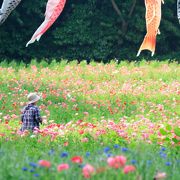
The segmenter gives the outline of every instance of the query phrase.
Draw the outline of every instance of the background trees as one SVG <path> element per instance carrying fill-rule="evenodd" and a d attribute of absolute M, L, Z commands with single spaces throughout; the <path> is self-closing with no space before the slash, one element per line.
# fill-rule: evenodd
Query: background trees
<path fill-rule="evenodd" d="M 14 59 L 28 61 L 33 58 L 41 59 L 43 58 L 50 59 L 54 58 L 83 59 L 91 59 L 107 61 L 114 58 L 135 60 L 137 51 L 145 35 L 145 21 L 144 17 L 145 13 L 144 1 L 130 0 L 123 1 L 119 0 L 68 0 L 63 13 L 55 23 L 42 38 L 39 43 L 36 43 L 27 48 L 25 46 L 26 42 L 29 40 L 36 29 L 41 23 L 43 21 L 46 2 L 46 0 L 42 0 L 30 1 L 26 0 L 23 1 L 0 28 L 0 59 Z M 155 57 L 160 58 L 180 58 L 180 26 L 178 23 L 176 15 L 176 2 L 172 0 L 166 0 L 165 4 L 162 8 L 162 20 L 160 28 L 161 32 L 161 35 L 157 37 L 157 48 Z M 149 52 L 143 52 L 141 57 L 150 57 Z"/>

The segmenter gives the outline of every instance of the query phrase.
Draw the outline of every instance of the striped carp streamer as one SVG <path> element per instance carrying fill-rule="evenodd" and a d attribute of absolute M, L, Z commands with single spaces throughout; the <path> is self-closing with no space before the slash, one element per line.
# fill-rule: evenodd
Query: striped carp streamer
<path fill-rule="evenodd" d="M 1 7 L 0 12 L 0 25 L 4 23 L 4 22 L 8 17 L 10 14 L 16 7 L 21 1 L 22 0 L 4 0 Z"/>
<path fill-rule="evenodd" d="M 151 55 L 153 56 L 155 51 L 156 43 L 156 38 L 157 34 L 160 34 L 159 27 L 161 19 L 161 6 L 162 2 L 164 5 L 164 1 L 162 0 L 145 0 L 146 12 L 146 17 L 145 15 L 146 21 L 146 28 L 147 32 L 141 45 L 139 50 L 137 54 L 137 56 L 139 56 L 142 50 L 149 50 L 153 53 Z"/>
<path fill-rule="evenodd" d="M 39 40 L 44 33 L 49 29 L 59 16 L 63 10 L 66 2 L 66 0 L 48 0 L 46 7 L 45 18 L 44 22 L 40 25 L 40 27 L 36 30 L 31 39 L 26 45 L 26 47 L 30 44 L 35 42 L 36 40 L 39 41 Z"/>
<path fill-rule="evenodd" d="M 180 24 L 180 0 L 177 0 L 177 14 L 179 21 Z"/>

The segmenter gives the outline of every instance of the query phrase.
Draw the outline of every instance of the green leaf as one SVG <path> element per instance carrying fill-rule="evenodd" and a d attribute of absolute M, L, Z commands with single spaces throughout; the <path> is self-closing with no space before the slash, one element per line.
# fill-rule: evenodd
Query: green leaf
<path fill-rule="evenodd" d="M 177 144 L 180 142 L 180 141 L 175 138 L 171 138 L 173 139 L 171 140 Z"/>
<path fill-rule="evenodd" d="M 178 136 L 180 137 L 180 128 L 176 127 L 175 129 L 174 127 L 174 133 Z"/>
<path fill-rule="evenodd" d="M 171 140 L 167 137 L 166 136 L 165 141 L 169 141 Z"/>
<path fill-rule="evenodd" d="M 171 131 L 172 130 L 172 126 L 168 124 L 166 126 L 166 130 Z"/>
<path fill-rule="evenodd" d="M 167 135 L 168 134 L 167 131 L 163 130 L 165 129 L 160 129 L 160 133 L 163 135 Z"/>

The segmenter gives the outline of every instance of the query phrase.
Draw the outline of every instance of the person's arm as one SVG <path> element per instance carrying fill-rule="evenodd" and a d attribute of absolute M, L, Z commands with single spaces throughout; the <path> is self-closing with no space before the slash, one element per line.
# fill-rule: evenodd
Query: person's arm
<path fill-rule="evenodd" d="M 35 112 L 35 116 L 33 117 L 35 117 L 35 121 L 42 124 L 42 119 L 40 115 L 40 111 L 39 108 L 36 108 Z"/>

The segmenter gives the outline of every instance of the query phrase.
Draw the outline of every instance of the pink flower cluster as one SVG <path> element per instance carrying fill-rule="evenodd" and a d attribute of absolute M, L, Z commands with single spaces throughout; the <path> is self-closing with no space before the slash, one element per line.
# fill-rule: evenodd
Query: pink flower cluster
<path fill-rule="evenodd" d="M 122 156 L 117 156 L 108 158 L 107 160 L 107 164 L 110 168 L 114 168 L 116 169 L 121 168 L 123 169 L 123 173 L 126 174 L 130 172 L 134 172 L 136 170 L 135 166 L 131 165 L 126 165 L 126 157 L 121 155 Z M 88 163 L 84 165 L 82 169 L 82 174 L 84 177 L 85 178 L 89 178 L 94 175 L 98 173 L 104 172 L 104 171 L 108 169 L 109 168 L 96 168 L 90 164 Z M 62 164 L 57 165 L 57 171 L 60 172 L 66 170 L 68 170 L 70 168 L 69 164 L 65 163 L 60 163 Z M 38 163 L 40 167 L 50 168 L 52 164 L 51 163 L 50 161 L 44 160 L 40 160 Z M 83 162 L 83 158 L 80 156 L 75 156 L 71 158 L 71 162 L 75 164 L 82 164 Z"/>
<path fill-rule="evenodd" d="M 107 160 L 108 165 L 113 168 L 117 169 L 119 168 L 123 168 L 123 172 L 126 174 L 130 172 L 132 172 L 136 170 L 135 166 L 131 165 L 126 165 L 126 161 L 127 161 L 125 156 L 116 156 L 114 157 L 109 157 Z"/>

